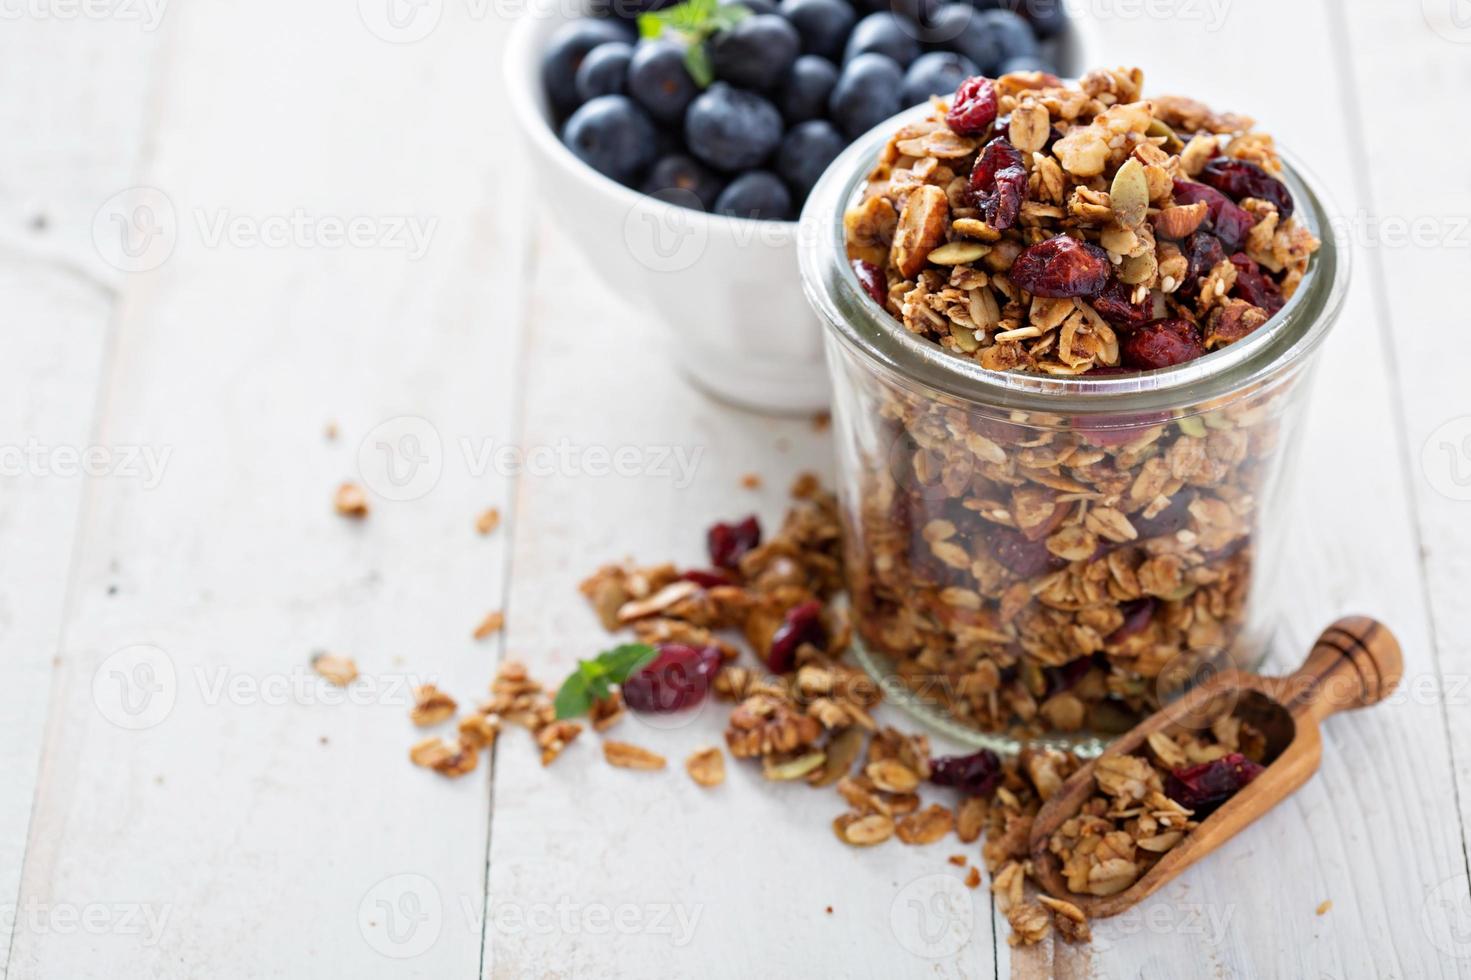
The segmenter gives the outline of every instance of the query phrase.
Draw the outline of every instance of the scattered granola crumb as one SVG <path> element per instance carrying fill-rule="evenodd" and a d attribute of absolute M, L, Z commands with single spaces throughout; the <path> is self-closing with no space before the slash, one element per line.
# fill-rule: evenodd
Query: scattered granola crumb
<path fill-rule="evenodd" d="M 643 748 L 627 743 L 605 739 L 603 743 L 603 751 L 606 761 L 616 767 L 640 770 L 657 770 L 665 768 L 667 763 L 664 757 Z"/>
<path fill-rule="evenodd" d="M 410 751 L 410 758 L 414 765 L 431 769 L 450 778 L 457 778 L 474 770 L 478 764 L 478 751 L 462 740 L 452 741 L 438 737 L 430 737 L 415 744 Z"/>
<path fill-rule="evenodd" d="M 473 639 L 482 640 L 500 631 L 504 625 L 504 614 L 500 611 L 495 611 L 486 615 L 473 632 Z"/>
<path fill-rule="evenodd" d="M 335 685 L 344 687 L 357 678 L 359 671 L 354 661 L 350 657 L 324 652 L 318 652 L 311 657 L 311 665 L 316 672 Z"/>
<path fill-rule="evenodd" d="M 551 721 L 536 731 L 536 740 L 541 750 L 541 762 L 544 767 L 549 765 L 558 758 L 564 749 L 581 734 L 583 727 L 580 723 L 568 721 Z"/>
<path fill-rule="evenodd" d="M 824 410 L 815 413 L 812 419 L 812 426 L 814 431 L 819 432 L 825 432 L 830 428 L 831 422 L 831 415 L 829 411 Z"/>
<path fill-rule="evenodd" d="M 972 866 L 969 869 L 964 881 L 966 887 L 973 890 L 978 888 L 981 882 L 981 874 L 979 868 Z"/>
<path fill-rule="evenodd" d="M 355 483 L 345 482 L 338 487 L 334 499 L 334 505 L 338 514 L 354 519 L 362 520 L 369 514 L 369 504 L 365 491 Z"/>
<path fill-rule="evenodd" d="M 336 440 L 339 434 L 338 424 L 334 420 L 329 420 L 326 424 L 324 431 L 325 436 L 329 441 Z"/>
<path fill-rule="evenodd" d="M 965 867 L 968 863 L 968 858 L 962 854 L 954 854 L 949 857 L 948 860 L 950 864 L 960 867 Z"/>
<path fill-rule="evenodd" d="M 761 488 L 763 484 L 761 476 L 755 473 L 747 473 L 741 479 L 741 483 L 742 487 L 748 490 L 757 490 Z"/>
<path fill-rule="evenodd" d="M 827 906 L 825 910 L 826 914 L 830 915 L 833 914 L 833 906 Z"/>
<path fill-rule="evenodd" d="M 589 710 L 589 719 L 595 731 L 601 733 L 607 731 L 623 718 L 626 712 L 624 700 L 620 691 L 614 690 L 607 697 L 594 701 Z"/>
<path fill-rule="evenodd" d="M 482 535 L 488 535 L 494 532 L 500 525 L 501 517 L 499 508 L 491 507 L 482 512 L 477 518 L 475 525 L 476 531 Z"/>
<path fill-rule="evenodd" d="M 809 471 L 805 471 L 797 476 L 790 489 L 790 494 L 794 499 L 803 500 L 814 499 L 821 491 L 821 483 L 816 474 Z"/>
<path fill-rule="evenodd" d="M 725 777 L 724 755 L 718 747 L 708 746 L 697 749 L 686 759 L 685 766 L 690 777 L 700 786 L 709 788 L 723 784 Z"/>
<path fill-rule="evenodd" d="M 1331 910 L 1333 903 L 1331 899 L 1322 901 L 1316 908 L 1316 915 L 1321 916 Z"/>
<path fill-rule="evenodd" d="M 415 704 L 409 715 L 414 724 L 420 727 L 426 727 L 441 723 L 453 716 L 457 707 L 455 700 L 432 684 L 425 684 L 414 689 Z"/>
<path fill-rule="evenodd" d="M 499 731 L 499 721 L 494 717 L 482 714 L 472 714 L 461 718 L 458 724 L 458 731 L 461 741 L 478 749 L 487 748 L 494 744 Z"/>

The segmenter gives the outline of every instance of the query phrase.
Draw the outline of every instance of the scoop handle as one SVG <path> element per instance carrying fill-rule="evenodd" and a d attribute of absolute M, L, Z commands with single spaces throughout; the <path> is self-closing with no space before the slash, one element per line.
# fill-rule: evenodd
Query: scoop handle
<path fill-rule="evenodd" d="M 1337 620 L 1320 635 L 1302 666 L 1290 676 L 1281 679 L 1280 701 L 1296 716 L 1311 717 L 1320 721 L 1333 713 L 1372 705 L 1384 699 L 1395 689 L 1403 675 L 1403 659 L 1400 645 L 1390 630 L 1378 621 L 1366 616 L 1350 616 Z"/>

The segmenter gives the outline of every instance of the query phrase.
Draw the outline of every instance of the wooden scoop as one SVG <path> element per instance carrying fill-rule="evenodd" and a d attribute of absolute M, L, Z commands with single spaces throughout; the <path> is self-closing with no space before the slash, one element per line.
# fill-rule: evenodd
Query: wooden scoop
<path fill-rule="evenodd" d="M 1036 815 L 1030 838 L 1036 880 L 1051 896 L 1071 902 L 1092 919 L 1114 916 L 1150 895 L 1194 863 L 1203 858 L 1300 787 L 1317 770 L 1321 755 L 1320 723 L 1331 713 L 1375 704 L 1392 692 L 1404 673 L 1400 646 L 1387 628 L 1371 618 L 1356 616 L 1339 620 L 1322 633 L 1302 666 L 1289 677 L 1263 677 L 1231 670 L 1204 683 L 1112 743 L 1099 758 L 1140 752 L 1149 734 L 1174 728 L 1202 728 L 1222 713 L 1234 714 L 1259 729 L 1266 737 L 1265 771 L 1212 813 L 1125 891 L 1104 897 L 1075 894 L 1068 889 L 1058 857 L 1047 850 L 1050 837 L 1095 792 L 1095 759 L 1070 777 Z"/>

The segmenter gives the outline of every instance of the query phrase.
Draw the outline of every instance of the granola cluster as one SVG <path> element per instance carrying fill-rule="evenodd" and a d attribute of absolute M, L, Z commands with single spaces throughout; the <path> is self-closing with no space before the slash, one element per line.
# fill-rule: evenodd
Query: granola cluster
<path fill-rule="evenodd" d="M 1067 886 L 1074 894 L 1112 896 L 1132 886 L 1145 872 L 1196 828 L 1206 809 L 1220 804 L 1254 776 L 1266 750 L 1263 734 L 1239 718 L 1225 714 L 1206 731 L 1157 732 L 1150 735 L 1143 752 L 1102 757 L 1095 768 L 1096 793 L 1049 838 L 1048 850 L 1059 858 Z"/>
<path fill-rule="evenodd" d="M 847 565 L 855 634 L 923 699 L 976 728 L 1017 735 L 1124 731 L 1205 662 L 1247 664 L 1260 652 L 1249 601 L 1264 528 L 1263 500 L 1280 477 L 1294 371 L 1173 411 L 1125 414 L 1027 412 L 933 394 L 853 363 L 846 433 L 853 443 L 843 505 L 851 536 Z M 863 283 L 908 329 L 990 369 L 1054 375 L 1112 374 L 1187 360 L 1237 340 L 1272 316 L 1299 285 L 1318 242 L 1296 219 L 1272 140 L 1245 120 L 1178 97 L 1143 99 L 1139 70 L 1092 71 L 1076 88 L 1035 72 L 970 80 L 929 118 L 895 133 L 846 222 L 849 248 Z"/>
<path fill-rule="evenodd" d="M 933 115 L 894 133 L 869 177 L 862 200 L 845 215 L 848 252 L 866 289 L 909 330 L 991 370 L 1074 376 L 1115 368 L 1146 370 L 1181 363 L 1241 339 L 1268 321 L 1294 293 L 1320 243 L 1297 219 L 1271 136 L 1253 131 L 1250 118 L 1213 112 L 1197 102 L 1177 97 L 1142 98 L 1143 74 L 1137 67 L 1090 71 L 1075 88 L 1039 72 L 967 80 L 951 101 L 935 100 Z"/>

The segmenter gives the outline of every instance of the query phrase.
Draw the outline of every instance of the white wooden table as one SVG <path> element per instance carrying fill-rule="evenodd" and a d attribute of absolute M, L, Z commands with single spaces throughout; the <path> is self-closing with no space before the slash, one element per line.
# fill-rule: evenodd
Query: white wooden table
<path fill-rule="evenodd" d="M 955 889 L 945 847 L 848 851 L 829 832 L 831 795 L 768 784 L 741 765 L 718 792 L 696 792 L 680 771 L 642 775 L 606 767 L 589 739 L 545 771 L 517 731 L 473 777 L 450 783 L 407 765 L 406 683 L 430 676 L 465 701 L 479 696 L 505 651 L 552 680 L 606 640 L 573 588 L 590 567 L 623 556 L 696 558 L 707 521 L 755 509 L 775 521 L 793 473 L 826 462 L 825 438 L 805 422 L 764 419 L 714 405 L 672 373 L 657 326 L 592 283 L 565 230 L 541 221 L 500 91 L 498 50 L 516 5 L 430 0 L 438 24 L 413 45 L 383 41 L 377 2 L 133 0 L 94 7 L 38 0 L 6 6 L 0 33 L 0 452 L 0 973 L 15 978 L 410 976 L 765 976 L 1434 977 L 1470 975 L 1471 643 L 1471 399 L 1465 369 L 1471 202 L 1463 93 L 1471 86 L 1471 25 L 1453 1 L 1086 3 L 1109 62 L 1146 65 L 1152 84 L 1254 112 L 1316 166 L 1359 243 L 1350 305 L 1322 363 L 1304 455 L 1288 641 L 1299 652 L 1336 613 L 1365 610 L 1393 624 L 1407 653 L 1406 693 L 1391 707 L 1330 722 L 1322 772 L 1290 801 L 1135 914 L 1097 925 L 1092 948 L 1009 950 L 986 890 L 968 893 L 948 919 L 931 900 Z M 359 474 L 358 446 L 415 437 L 429 468 L 357 526 L 330 514 L 332 487 Z M 720 736 L 714 708 L 673 728 L 627 720 L 622 735 L 677 759 Z M 305 665 L 315 648 L 352 654 L 366 673 L 350 700 L 314 681 Z M 118 215 L 158 220 L 151 251 L 106 261 L 96 247 Z M 586 475 L 597 451 L 636 447 L 638 477 Z M 485 611 L 506 608 L 506 634 L 482 644 L 468 635 Z M 472 533 L 474 515 L 496 504 L 508 520 L 492 538 Z M 738 486 L 749 470 L 767 477 L 758 493 Z M 352 218 L 356 245 L 333 237 Z"/>

